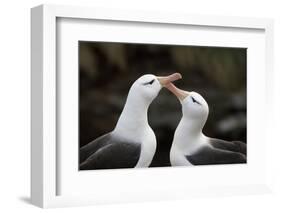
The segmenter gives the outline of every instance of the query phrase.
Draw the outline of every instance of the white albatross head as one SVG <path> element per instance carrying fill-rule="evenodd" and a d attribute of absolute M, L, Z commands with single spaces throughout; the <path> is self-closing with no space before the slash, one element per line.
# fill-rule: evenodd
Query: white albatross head
<path fill-rule="evenodd" d="M 170 83 L 179 79 L 181 79 L 181 75 L 178 73 L 174 73 L 174 74 L 166 76 L 156 76 L 151 74 L 147 74 L 142 76 L 135 81 L 131 87 L 128 96 L 128 98 L 132 99 L 137 102 L 140 102 L 145 103 L 149 105 L 157 96 L 161 89 Z"/>
<path fill-rule="evenodd" d="M 179 73 L 175 73 L 168 76 L 161 77 L 150 74 L 144 75 L 142 76 L 134 82 L 130 89 L 125 105 L 115 128 L 115 132 L 121 132 L 121 134 L 125 134 L 129 137 L 139 137 L 136 135 L 143 135 L 142 127 L 147 127 L 148 123 L 147 115 L 147 111 L 151 103 L 157 96 L 160 90 L 164 87 L 170 83 L 179 79 L 181 79 L 181 75 Z"/>
<path fill-rule="evenodd" d="M 177 88 L 174 84 L 170 83 L 165 87 L 169 90 L 178 98 L 181 103 L 182 106 L 183 118 L 185 118 L 192 121 L 195 125 L 196 124 L 202 128 L 207 120 L 209 112 L 209 108 L 207 103 L 203 97 L 199 94 L 195 92 L 192 91 L 190 92 Z"/>

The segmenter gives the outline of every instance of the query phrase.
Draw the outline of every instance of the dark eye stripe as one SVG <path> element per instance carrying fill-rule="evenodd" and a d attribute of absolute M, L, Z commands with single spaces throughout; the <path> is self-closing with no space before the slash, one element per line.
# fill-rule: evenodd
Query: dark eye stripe
<path fill-rule="evenodd" d="M 195 99 L 191 96 L 193 102 L 198 104 L 201 105 L 201 103 L 200 103 Z"/>
<path fill-rule="evenodd" d="M 148 82 L 143 84 L 144 85 L 148 85 L 148 84 L 152 85 L 154 83 L 155 79 L 152 80 Z"/>

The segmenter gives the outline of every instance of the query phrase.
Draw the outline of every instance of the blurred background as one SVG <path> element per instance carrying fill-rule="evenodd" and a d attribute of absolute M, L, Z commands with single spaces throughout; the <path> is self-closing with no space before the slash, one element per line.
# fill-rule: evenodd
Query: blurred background
<path fill-rule="evenodd" d="M 180 72 L 184 78 L 174 83 L 182 89 L 199 92 L 209 104 L 209 116 L 203 131 L 207 136 L 228 140 L 240 140 L 246 143 L 246 55 L 247 50 L 243 48 L 231 48 L 165 45 L 143 44 L 134 44 L 79 41 L 79 147 L 83 146 L 100 136 L 113 130 L 116 124 L 125 103 L 128 91 L 135 80 L 144 74 L 165 75 L 175 72 Z M 174 132 L 181 117 L 181 106 L 177 99 L 167 89 L 162 89 L 158 96 L 150 106 L 148 116 L 149 122 L 157 137 L 157 150 L 150 167 L 170 166 L 169 154 Z"/>

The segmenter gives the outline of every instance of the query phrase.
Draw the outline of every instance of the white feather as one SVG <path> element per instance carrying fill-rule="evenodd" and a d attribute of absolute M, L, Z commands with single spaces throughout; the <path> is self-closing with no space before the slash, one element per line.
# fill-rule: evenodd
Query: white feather
<path fill-rule="evenodd" d="M 148 167 L 152 160 L 156 150 L 156 138 L 154 133 L 148 123 L 147 114 L 148 108 L 151 103 L 157 96 L 162 87 L 154 75 L 145 75 L 138 79 L 132 86 L 129 92 L 126 103 L 120 116 L 116 126 L 112 134 L 116 136 L 132 143 L 141 143 L 141 151 L 139 160 L 135 167 Z M 143 85 L 150 80 L 155 79 L 154 83 L 150 85 Z"/>
<path fill-rule="evenodd" d="M 173 141 L 172 146 L 170 152 L 170 161 L 172 166 L 191 166 L 192 164 L 187 160 L 185 156 L 190 155 L 194 153 L 203 146 L 209 146 L 208 142 L 209 138 L 205 136 L 202 132 L 204 126 L 207 119 L 209 110 L 207 102 L 198 93 L 190 92 L 192 93 L 181 102 L 182 106 L 183 115 L 181 120 L 175 132 Z M 200 104 L 194 103 L 191 97 L 197 98 L 195 99 L 201 102 Z"/>

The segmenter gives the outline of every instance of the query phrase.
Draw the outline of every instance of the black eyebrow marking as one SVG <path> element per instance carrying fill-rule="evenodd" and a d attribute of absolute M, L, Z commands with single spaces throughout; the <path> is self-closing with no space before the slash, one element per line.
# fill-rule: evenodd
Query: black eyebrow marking
<path fill-rule="evenodd" d="M 201 103 L 197 101 L 194 97 L 191 96 L 193 102 L 198 104 L 201 105 L 203 105 Z"/>
<path fill-rule="evenodd" d="M 152 85 L 154 83 L 155 79 L 153 79 L 150 81 L 142 84 L 144 85 L 148 85 L 148 84 Z"/>

